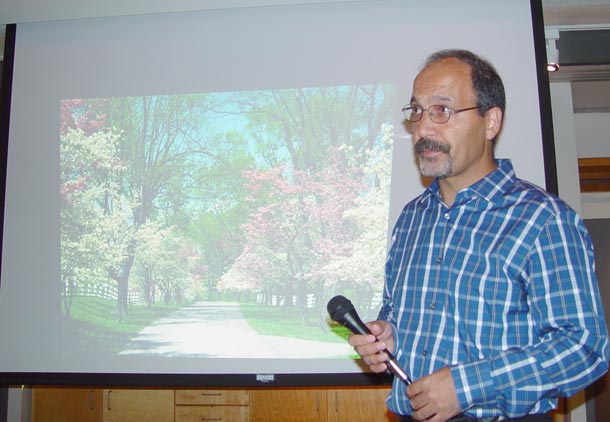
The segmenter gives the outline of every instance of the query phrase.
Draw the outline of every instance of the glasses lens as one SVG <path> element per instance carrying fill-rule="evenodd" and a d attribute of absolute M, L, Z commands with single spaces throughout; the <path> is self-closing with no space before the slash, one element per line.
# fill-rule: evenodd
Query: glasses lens
<path fill-rule="evenodd" d="M 420 120 L 422 116 L 423 111 L 421 107 L 417 106 L 408 106 L 403 108 L 403 112 L 406 119 L 407 120 L 411 122 L 415 122 Z"/>
<path fill-rule="evenodd" d="M 432 121 L 438 123 L 444 123 L 448 121 L 451 115 L 452 111 L 449 107 L 442 105 L 433 105 L 428 108 L 429 117 Z"/>

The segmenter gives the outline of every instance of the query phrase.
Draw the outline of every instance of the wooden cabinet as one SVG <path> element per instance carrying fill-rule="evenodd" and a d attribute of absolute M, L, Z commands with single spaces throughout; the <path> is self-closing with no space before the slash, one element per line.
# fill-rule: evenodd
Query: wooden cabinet
<path fill-rule="evenodd" d="M 157 389 L 116 389 L 57 387 L 34 387 L 32 391 L 32 422 L 131 422 L 136 421 L 147 422 L 174 422 L 174 391 Z"/>
<path fill-rule="evenodd" d="M 250 422 L 325 422 L 327 419 L 327 393 L 326 389 L 285 388 L 283 389 L 255 389 L 251 391 L 251 418 Z"/>
<path fill-rule="evenodd" d="M 102 412 L 103 422 L 174 422 L 174 390 L 154 389 L 104 389 L 103 394 L 103 401 Z"/>
<path fill-rule="evenodd" d="M 389 422 L 393 420 L 392 416 L 386 406 L 385 401 L 391 391 L 389 387 L 381 388 L 366 388 L 368 389 L 354 388 L 330 389 L 327 392 L 328 408 L 328 422 L 358 421 L 377 422 Z"/>
<path fill-rule="evenodd" d="M 389 422 L 393 420 L 384 403 L 390 391 L 389 385 L 383 387 L 352 387 L 348 388 L 308 389 L 299 388 L 291 389 L 264 389 L 251 391 L 251 422 L 341 422 L 348 421 Z"/>
<path fill-rule="evenodd" d="M 249 417 L 250 392 L 246 390 L 229 389 L 207 390 L 209 389 L 183 390 L 179 389 L 175 391 L 175 422 L 198 422 L 205 421 L 228 422 L 249 422 Z"/>
<path fill-rule="evenodd" d="M 392 420 L 385 405 L 385 400 L 390 390 L 390 386 L 378 387 L 311 387 L 279 388 L 275 387 L 199 389 L 132 389 L 128 388 L 102 389 L 35 387 L 32 393 L 32 422 L 63 422 L 67 421 L 90 422 L 257 422 L 340 422 L 349 421 L 388 422 Z"/>
<path fill-rule="evenodd" d="M 102 389 L 80 388 L 73 388 L 37 387 L 32 389 L 32 405 L 31 422 L 63 422 L 68 421 L 91 422 L 101 422 L 102 418 L 101 406 L 102 394 Z"/>
<path fill-rule="evenodd" d="M 176 406 L 175 421 L 178 422 L 203 422 L 207 421 L 222 422 L 248 422 L 249 420 L 248 406 L 198 406 L 194 407 L 190 406 Z"/>

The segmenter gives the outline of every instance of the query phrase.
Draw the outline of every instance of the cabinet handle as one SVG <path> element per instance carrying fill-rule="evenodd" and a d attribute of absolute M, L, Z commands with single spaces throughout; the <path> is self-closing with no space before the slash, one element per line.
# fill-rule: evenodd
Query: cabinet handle
<path fill-rule="evenodd" d="M 107 394 L 107 410 L 110 411 L 111 411 L 111 403 L 110 405 L 111 394 L 112 390 L 109 390 Z"/>
<path fill-rule="evenodd" d="M 208 418 L 202 417 L 201 420 L 204 421 L 222 421 L 222 418 Z"/>
<path fill-rule="evenodd" d="M 320 410 L 319 401 L 319 393 L 316 393 L 316 411 L 318 414 Z"/>
<path fill-rule="evenodd" d="M 94 390 L 90 390 L 89 402 L 89 406 L 90 410 L 94 410 Z"/>
<path fill-rule="evenodd" d="M 202 391 L 201 396 L 220 396 L 223 394 L 221 393 L 209 393 L 203 392 Z"/>

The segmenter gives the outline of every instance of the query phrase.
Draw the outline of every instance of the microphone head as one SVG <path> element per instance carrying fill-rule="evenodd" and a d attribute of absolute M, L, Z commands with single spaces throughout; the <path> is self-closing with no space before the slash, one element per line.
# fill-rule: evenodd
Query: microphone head
<path fill-rule="evenodd" d="M 346 298 L 340 295 L 339 295 L 332 298 L 327 305 L 327 309 L 332 319 L 336 322 L 346 327 L 354 333 L 359 334 L 370 334 L 370 330 L 368 328 L 359 317 L 352 303 Z"/>
<path fill-rule="evenodd" d="M 327 310 L 332 320 L 333 320 L 345 326 L 345 315 L 355 311 L 354 307 L 350 300 L 341 295 L 337 295 L 330 299 L 327 305 Z"/>

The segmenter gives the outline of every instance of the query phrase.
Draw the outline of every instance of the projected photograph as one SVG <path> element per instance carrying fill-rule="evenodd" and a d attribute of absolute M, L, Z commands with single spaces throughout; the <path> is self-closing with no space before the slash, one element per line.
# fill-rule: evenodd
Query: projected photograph
<path fill-rule="evenodd" d="M 387 243 L 395 87 L 378 84 L 250 91 L 62 100 L 60 106 L 60 148 L 62 349 L 67 355 L 91 351 L 119 356 L 246 358 L 357 358 L 346 342 L 347 330 L 329 321 L 325 305 L 337 293 L 351 299 L 363 319 L 375 317 L 381 300 Z"/>

